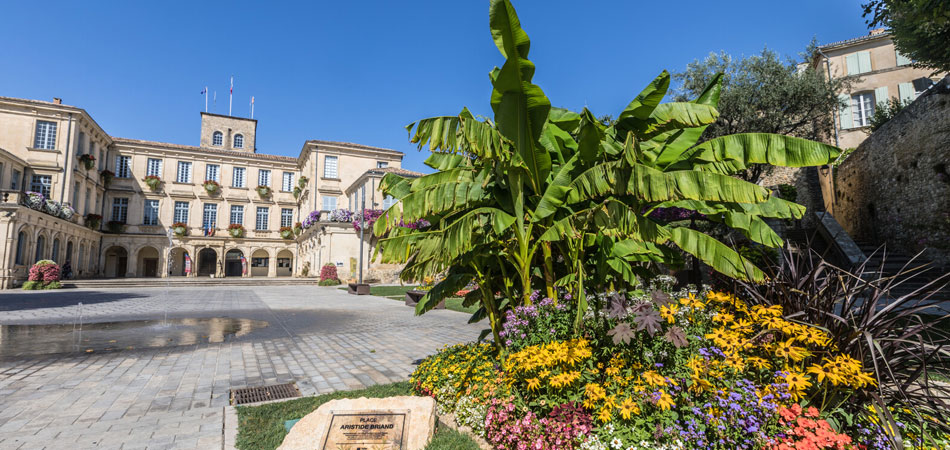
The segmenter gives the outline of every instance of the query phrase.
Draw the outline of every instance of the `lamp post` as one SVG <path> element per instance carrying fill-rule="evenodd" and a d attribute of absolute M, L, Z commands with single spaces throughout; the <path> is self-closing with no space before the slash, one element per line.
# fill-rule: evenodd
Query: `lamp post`
<path fill-rule="evenodd" d="M 359 260 L 359 272 L 358 283 L 363 285 L 363 264 L 365 221 L 365 183 L 361 188 L 360 192 L 361 194 L 360 228 Z"/>

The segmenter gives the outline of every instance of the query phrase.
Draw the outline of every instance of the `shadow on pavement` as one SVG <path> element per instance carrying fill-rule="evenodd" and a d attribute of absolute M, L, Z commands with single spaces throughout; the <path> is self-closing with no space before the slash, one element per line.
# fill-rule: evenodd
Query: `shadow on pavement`
<path fill-rule="evenodd" d="M 93 304 L 141 298 L 146 296 L 133 293 L 127 293 L 87 291 L 82 292 L 70 291 L 34 291 L 7 293 L 0 294 L 0 311 L 13 311 L 74 306 L 80 302 L 84 304 Z"/>

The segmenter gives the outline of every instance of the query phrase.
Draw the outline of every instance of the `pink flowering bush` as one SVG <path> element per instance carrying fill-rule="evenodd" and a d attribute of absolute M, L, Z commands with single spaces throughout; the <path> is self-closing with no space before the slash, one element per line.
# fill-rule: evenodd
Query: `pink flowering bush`
<path fill-rule="evenodd" d="M 338 278 L 337 267 L 333 264 L 325 264 L 321 269 L 319 285 L 323 286 L 327 286 L 338 285 L 342 283 Z"/>
<path fill-rule="evenodd" d="M 592 430 L 592 418 L 581 406 L 570 402 L 557 406 L 546 418 L 540 418 L 529 410 L 522 416 L 513 403 L 498 399 L 492 399 L 485 418 L 485 435 L 488 442 L 497 450 L 555 450 L 580 448 L 580 438 L 587 435 Z"/>
<path fill-rule="evenodd" d="M 54 262 L 50 260 L 41 260 L 34 264 L 30 269 L 28 275 L 28 281 L 23 284 L 23 289 L 27 290 L 44 289 L 57 289 L 61 287 L 59 282 L 61 275 L 60 267 Z"/>

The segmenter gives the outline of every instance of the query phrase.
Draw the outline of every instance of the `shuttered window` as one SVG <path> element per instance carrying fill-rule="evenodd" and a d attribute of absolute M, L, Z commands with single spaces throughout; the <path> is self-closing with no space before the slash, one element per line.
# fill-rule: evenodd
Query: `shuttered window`
<path fill-rule="evenodd" d="M 874 93 L 875 99 L 875 103 L 881 107 L 886 107 L 889 97 L 888 92 L 888 88 L 885 86 L 876 88 Z"/>
<path fill-rule="evenodd" d="M 37 121 L 34 145 L 34 148 L 41 149 L 54 149 L 55 145 L 57 128 L 57 123 L 45 121 Z"/>
<path fill-rule="evenodd" d="M 192 162 L 183 162 L 179 161 L 178 164 L 178 170 L 177 177 L 176 181 L 180 183 L 191 183 L 191 176 Z"/>
<path fill-rule="evenodd" d="M 914 87 L 912 81 L 907 83 L 901 83 L 898 85 L 899 97 L 902 102 L 907 103 L 911 102 L 916 99 L 916 95 Z"/>
<path fill-rule="evenodd" d="M 912 60 L 898 51 L 895 50 L 896 54 L 896 62 L 897 66 L 903 66 L 912 64 Z"/>
<path fill-rule="evenodd" d="M 847 71 L 848 75 L 856 75 L 869 72 L 872 70 L 870 53 L 869 51 L 861 51 L 846 56 Z"/>

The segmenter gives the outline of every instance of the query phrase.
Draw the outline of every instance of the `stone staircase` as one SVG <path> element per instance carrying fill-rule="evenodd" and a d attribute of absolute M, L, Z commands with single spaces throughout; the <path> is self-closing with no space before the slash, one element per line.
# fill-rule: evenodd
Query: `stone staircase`
<path fill-rule="evenodd" d="M 892 295 L 897 296 L 907 295 L 943 276 L 942 280 L 930 286 L 928 290 L 937 288 L 950 282 L 950 277 L 945 276 L 947 271 L 933 265 L 931 261 L 921 256 L 916 257 L 900 251 L 878 245 L 868 241 L 856 240 L 854 241 L 868 258 L 865 268 L 866 275 L 870 277 L 887 277 L 896 276 L 895 285 Z M 950 284 L 939 290 L 930 300 L 939 301 L 950 301 Z M 897 277 L 902 272 L 906 274 Z"/>
<path fill-rule="evenodd" d="M 69 280 L 62 281 L 63 288 L 86 288 L 91 289 L 114 288 L 128 289 L 132 288 L 153 287 L 210 287 L 233 286 L 266 286 L 317 285 L 320 278 L 295 278 L 291 277 L 273 278 L 240 278 L 236 277 L 226 278 L 194 277 L 171 277 L 169 278 L 100 278 Z"/>

